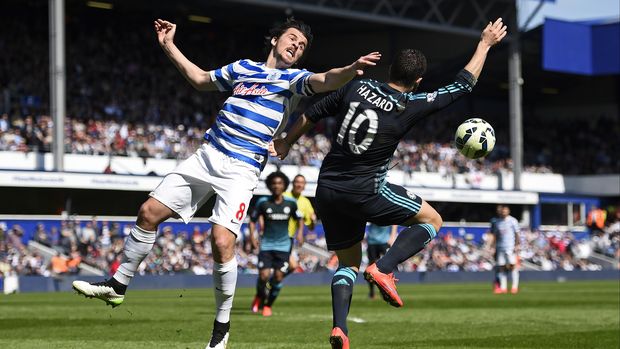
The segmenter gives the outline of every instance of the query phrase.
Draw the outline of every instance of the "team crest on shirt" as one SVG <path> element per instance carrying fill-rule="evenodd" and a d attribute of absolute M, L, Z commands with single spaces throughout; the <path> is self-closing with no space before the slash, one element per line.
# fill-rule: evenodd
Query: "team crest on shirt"
<path fill-rule="evenodd" d="M 288 207 L 284 207 L 283 212 L 287 214 L 291 213 L 290 212 L 290 208 Z"/>
<path fill-rule="evenodd" d="M 432 93 L 428 93 L 426 97 L 427 102 L 429 103 L 433 102 L 436 98 L 438 94 L 438 92 L 436 91 Z"/>
<path fill-rule="evenodd" d="M 408 191 L 406 191 L 407 196 L 411 199 L 414 200 L 416 199 L 416 195 L 412 192 Z"/>
<path fill-rule="evenodd" d="M 268 74 L 266 78 L 267 80 L 272 81 L 278 80 L 280 77 L 281 76 L 279 72 L 273 72 L 269 74 Z"/>

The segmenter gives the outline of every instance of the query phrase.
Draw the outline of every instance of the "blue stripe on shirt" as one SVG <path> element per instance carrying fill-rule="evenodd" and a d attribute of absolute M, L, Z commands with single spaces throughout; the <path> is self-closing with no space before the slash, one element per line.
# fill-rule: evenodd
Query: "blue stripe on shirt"
<path fill-rule="evenodd" d="M 248 70 L 259 72 L 264 72 L 264 69 L 255 66 L 250 64 L 250 63 L 245 60 L 243 60 L 239 61 L 239 63 L 242 67 Z"/>
<path fill-rule="evenodd" d="M 232 89 L 230 84 L 228 82 L 223 76 L 222 74 L 222 70 L 221 68 L 215 70 L 215 76 L 217 80 L 226 90 L 230 90 Z"/>
<path fill-rule="evenodd" d="M 209 133 L 205 133 L 204 139 L 206 140 L 218 150 L 228 156 L 247 163 L 257 168 L 262 169 L 261 164 L 257 161 L 251 158 L 246 156 L 229 150 L 219 144 L 215 138 L 210 136 Z"/>
<path fill-rule="evenodd" d="M 267 155 L 267 149 L 262 148 L 243 139 L 237 138 L 219 129 L 217 125 L 213 125 L 210 129 L 214 132 L 218 139 L 221 139 L 227 142 L 243 148 L 251 152 L 265 156 Z"/>
<path fill-rule="evenodd" d="M 224 116 L 218 115 L 217 122 L 221 123 L 237 131 L 257 138 L 265 142 L 271 141 L 273 137 L 269 135 L 250 129 L 229 119 Z"/>
<path fill-rule="evenodd" d="M 281 113 L 283 113 L 285 109 L 284 105 L 280 103 L 269 100 L 259 95 L 235 95 L 234 97 L 242 99 L 275 111 Z"/>
<path fill-rule="evenodd" d="M 234 71 L 234 69 L 233 64 L 229 64 L 227 67 L 227 70 L 230 75 L 232 80 L 234 81 L 238 79 L 239 74 Z"/>
<path fill-rule="evenodd" d="M 229 103 L 225 103 L 222 108 L 222 110 L 241 116 L 260 123 L 265 125 L 269 127 L 276 128 L 279 126 L 280 122 L 276 120 L 271 119 L 262 115 L 246 109 L 233 105 Z"/>

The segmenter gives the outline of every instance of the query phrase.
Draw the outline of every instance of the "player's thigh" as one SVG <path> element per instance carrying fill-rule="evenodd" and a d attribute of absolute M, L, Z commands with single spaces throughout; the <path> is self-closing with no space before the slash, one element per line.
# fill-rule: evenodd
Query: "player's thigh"
<path fill-rule="evenodd" d="M 359 215 L 359 205 L 354 195 L 331 189 L 318 186 L 316 196 L 316 207 L 322 222 L 328 249 L 331 250 L 343 250 L 355 245 L 364 239 L 366 220 Z"/>
<path fill-rule="evenodd" d="M 286 252 L 278 251 L 272 251 L 273 259 L 272 267 L 275 271 L 279 271 L 283 273 L 287 273 L 289 266 L 289 261 L 290 253 Z"/>
<path fill-rule="evenodd" d="M 209 145 L 203 147 L 204 152 L 202 158 L 204 163 L 210 174 L 210 181 L 217 195 L 211 217 L 209 217 L 209 221 L 225 227 L 237 236 L 239 236 L 241 226 L 247 214 L 250 201 L 253 195 L 253 190 L 257 187 L 260 173 L 259 169 L 239 160 L 226 156 Z"/>
<path fill-rule="evenodd" d="M 253 194 L 251 190 L 243 187 L 237 188 L 232 187 L 228 190 L 218 192 L 215 200 L 215 204 L 209 221 L 214 224 L 217 224 L 227 228 L 231 232 L 237 236 L 239 236 L 241 226 L 247 214 L 249 204 Z"/>
<path fill-rule="evenodd" d="M 351 246 L 343 249 L 339 249 L 335 251 L 338 257 L 339 265 L 341 267 L 349 267 L 353 268 L 357 271 L 359 271 L 362 256 L 361 241 L 359 241 Z"/>
<path fill-rule="evenodd" d="M 185 223 L 189 222 L 199 208 L 215 193 L 212 185 L 209 180 L 209 175 L 201 164 L 200 157 L 195 154 L 189 158 L 180 163 L 172 172 L 165 176 L 158 186 L 149 195 L 176 213 Z"/>
<path fill-rule="evenodd" d="M 257 266 L 259 270 L 268 269 L 270 269 L 269 270 L 273 268 L 273 258 L 272 251 L 259 251 L 258 258 L 258 264 Z"/>
<path fill-rule="evenodd" d="M 395 224 L 402 225 L 412 217 L 416 216 L 422 210 L 424 201 L 417 195 L 401 186 L 389 183 L 386 183 L 379 191 L 378 193 L 365 202 L 362 207 L 362 214 L 368 217 L 368 221 L 382 226 L 395 225 Z"/>
<path fill-rule="evenodd" d="M 496 265 L 501 268 L 504 269 L 505 269 L 508 261 L 507 260 L 507 256 L 505 251 L 498 251 L 496 254 Z"/>
<path fill-rule="evenodd" d="M 512 251 L 507 251 L 506 254 L 506 268 L 509 270 L 513 270 L 515 266 L 517 263 L 517 259 L 516 254 Z"/>

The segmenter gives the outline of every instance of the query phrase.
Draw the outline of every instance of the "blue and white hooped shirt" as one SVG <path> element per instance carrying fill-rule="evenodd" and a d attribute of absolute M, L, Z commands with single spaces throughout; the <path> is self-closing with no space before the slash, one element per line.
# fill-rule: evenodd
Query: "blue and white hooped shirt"
<path fill-rule="evenodd" d="M 232 63 L 210 72 L 212 79 L 220 91 L 232 91 L 232 95 L 228 97 L 217 116 L 216 121 L 204 136 L 215 148 L 229 156 L 245 162 L 262 169 L 267 159 L 269 142 L 285 128 L 289 116 L 294 110 L 301 96 L 309 96 L 315 94 L 309 83 L 309 78 L 313 73 L 306 70 L 294 69 L 274 69 L 268 68 L 262 63 L 244 59 Z"/>

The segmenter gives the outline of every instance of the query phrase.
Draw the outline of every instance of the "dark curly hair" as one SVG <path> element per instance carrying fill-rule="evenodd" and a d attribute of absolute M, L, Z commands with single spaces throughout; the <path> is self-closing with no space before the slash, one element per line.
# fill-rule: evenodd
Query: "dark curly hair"
<path fill-rule="evenodd" d="M 265 53 L 268 54 L 271 50 L 272 46 L 271 41 L 274 38 L 278 38 L 285 32 L 290 28 L 294 28 L 300 31 L 305 37 L 307 41 L 307 44 L 303 54 L 299 60 L 298 63 L 302 61 L 305 58 L 306 54 L 311 46 L 313 39 L 313 35 L 311 29 L 311 27 L 300 20 L 297 20 L 291 17 L 284 22 L 279 22 L 274 25 L 269 31 L 269 35 L 265 37 Z"/>
<path fill-rule="evenodd" d="M 276 171 L 271 173 L 270 173 L 265 180 L 265 182 L 268 188 L 271 188 L 271 186 L 275 178 L 280 178 L 283 180 L 284 184 L 284 189 L 288 188 L 290 182 L 289 178 L 282 172 L 280 171 Z"/>
<path fill-rule="evenodd" d="M 426 71 L 427 65 L 426 57 L 424 55 L 421 51 L 413 49 L 404 49 L 397 53 L 389 69 L 389 81 L 408 87 L 414 86 L 417 79 L 421 78 Z"/>

